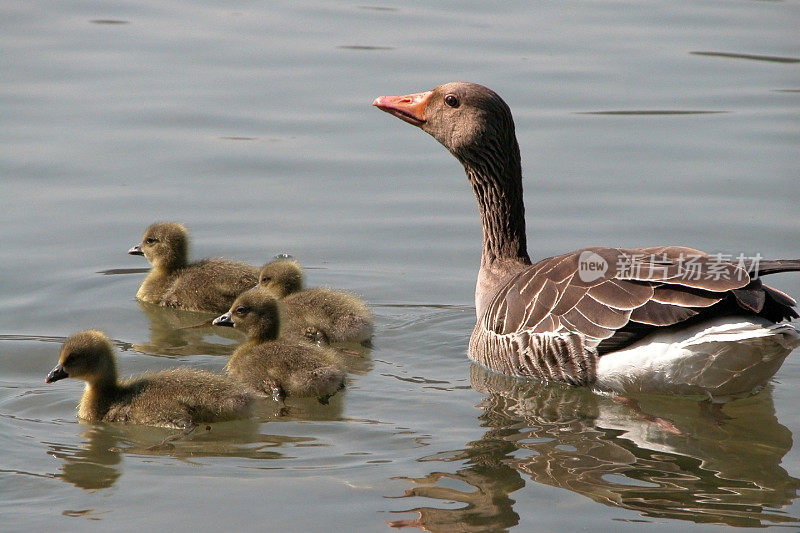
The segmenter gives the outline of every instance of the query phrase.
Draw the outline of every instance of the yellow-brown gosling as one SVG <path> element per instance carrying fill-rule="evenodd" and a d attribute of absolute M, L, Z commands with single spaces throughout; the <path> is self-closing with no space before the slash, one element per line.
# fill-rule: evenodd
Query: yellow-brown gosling
<path fill-rule="evenodd" d="M 162 306 L 219 313 L 226 311 L 237 295 L 258 283 L 258 268 L 245 263 L 218 258 L 210 258 L 192 262 L 188 261 L 189 236 L 183 224 L 172 222 L 161 222 L 150 225 L 143 235 L 141 243 L 134 246 L 127 252 L 132 255 L 142 255 L 152 264 L 152 268 L 137 292 L 137 299 Z"/>
<path fill-rule="evenodd" d="M 230 311 L 215 319 L 212 324 L 238 328 L 248 335 L 247 341 L 236 349 L 229 360 L 226 367 L 228 374 L 261 394 L 269 395 L 281 402 L 285 396 L 316 397 L 324 405 L 328 398 L 344 387 L 345 372 L 336 352 L 332 349 L 305 342 L 295 337 L 279 336 L 281 315 L 280 304 L 271 292 L 258 285 L 240 295 L 232 305 Z"/>
<path fill-rule="evenodd" d="M 206 371 L 187 369 L 174 369 L 164 370 L 121 381 L 118 376 L 114 349 L 110 340 L 102 331 L 86 330 L 69 336 L 61 348 L 58 364 L 47 376 L 45 382 L 50 383 L 66 378 L 77 378 L 87 383 L 78 408 L 78 418 L 93 422 L 120 422 L 191 430 L 198 424 L 224 421 L 249 417 L 256 397 L 244 386 L 227 376 Z"/>
<path fill-rule="evenodd" d="M 259 285 L 270 290 L 282 300 L 288 322 L 287 329 L 294 327 L 301 328 L 304 324 L 313 326 L 323 331 L 331 342 L 363 342 L 369 340 L 374 330 L 372 315 L 364 302 L 354 295 L 344 291 L 325 288 L 316 288 L 304 289 L 304 275 L 301 267 L 295 260 L 281 259 L 266 264 L 261 270 L 259 276 Z"/>

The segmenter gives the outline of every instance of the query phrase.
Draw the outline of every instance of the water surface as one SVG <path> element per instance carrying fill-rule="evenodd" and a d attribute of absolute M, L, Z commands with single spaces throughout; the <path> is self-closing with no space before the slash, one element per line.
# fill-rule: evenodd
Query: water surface
<path fill-rule="evenodd" d="M 502 378 L 470 365 L 464 351 L 474 322 L 473 291 L 481 238 L 474 200 L 458 163 L 429 136 L 369 106 L 377 95 L 416 92 L 456 79 L 480 82 L 500 92 L 514 112 L 523 158 L 530 252 L 535 259 L 590 245 L 684 244 L 714 253 L 800 257 L 798 3 L 785 2 L 529 2 L 275 3 L 194 1 L 190 2 L 3 2 L 0 30 L 0 444 L 0 515 L 9 530 L 139 530 L 143 528 L 326 531 L 377 531 L 406 526 L 436 531 L 718 530 L 720 526 L 800 526 L 800 455 L 792 440 L 800 428 L 797 400 L 800 366 L 794 353 L 762 394 L 727 405 L 721 419 L 692 401 L 646 397 L 633 404 L 581 390 Z M 222 255 L 259 264 L 279 253 L 290 253 L 308 267 L 308 281 L 357 291 L 370 302 L 378 324 L 372 348 L 352 357 L 347 390 L 324 406 L 312 401 L 294 401 L 285 417 L 266 401 L 252 420 L 215 425 L 165 446 L 166 429 L 78 423 L 74 415 L 82 384 L 70 380 L 47 386 L 43 381 L 65 336 L 87 327 L 103 328 L 116 342 L 124 375 L 175 366 L 220 370 L 240 338 L 218 327 L 181 329 L 199 316 L 140 305 L 134 298 L 145 263 L 124 253 L 155 220 L 178 220 L 190 227 L 194 256 Z M 800 295 L 800 276 L 777 275 L 770 282 L 784 292 Z"/>

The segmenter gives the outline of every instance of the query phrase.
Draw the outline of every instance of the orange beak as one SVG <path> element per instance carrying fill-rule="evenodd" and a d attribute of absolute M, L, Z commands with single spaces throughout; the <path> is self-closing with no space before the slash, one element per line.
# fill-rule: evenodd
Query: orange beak
<path fill-rule="evenodd" d="M 380 96 L 374 100 L 373 105 L 384 111 L 393 115 L 408 123 L 419 127 L 426 122 L 426 118 L 425 114 L 429 98 L 432 94 L 432 91 L 399 96 Z"/>

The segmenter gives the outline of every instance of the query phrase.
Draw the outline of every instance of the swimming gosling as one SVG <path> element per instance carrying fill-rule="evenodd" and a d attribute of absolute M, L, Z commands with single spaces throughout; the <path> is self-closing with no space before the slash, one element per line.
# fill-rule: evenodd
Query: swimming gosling
<path fill-rule="evenodd" d="M 163 306 L 189 310 L 219 313 L 226 311 L 237 295 L 258 283 L 258 268 L 245 263 L 218 258 L 210 258 L 188 263 L 188 232 L 182 224 L 173 222 L 161 222 L 150 225 L 143 235 L 141 243 L 134 246 L 127 252 L 132 255 L 142 255 L 152 264 L 152 268 L 137 292 L 137 298 L 143 301 Z"/>
<path fill-rule="evenodd" d="M 58 364 L 47 376 L 45 382 L 50 383 L 66 378 L 77 378 L 87 383 L 78 408 L 78 418 L 93 422 L 119 422 L 191 430 L 198 424 L 224 421 L 249 417 L 256 397 L 241 384 L 226 376 L 205 371 L 186 369 L 170 369 L 147 374 L 124 381 L 119 380 L 113 346 L 108 337 L 99 330 L 85 330 L 67 338 L 61 349 Z"/>
<path fill-rule="evenodd" d="M 364 342 L 370 338 L 374 328 L 372 315 L 365 303 L 353 294 L 343 291 L 326 288 L 318 288 L 304 289 L 304 275 L 301 267 L 295 260 L 280 259 L 269 263 L 262 268 L 259 275 L 259 285 L 273 291 L 283 302 L 288 323 L 287 328 L 300 327 L 304 324 L 313 326 L 323 331 L 331 342 Z"/>
<path fill-rule="evenodd" d="M 277 401 L 283 401 L 284 396 L 315 397 L 325 405 L 329 397 L 344 387 L 345 374 L 338 356 L 334 350 L 306 342 L 296 338 L 283 336 L 279 338 L 280 328 L 280 304 L 271 292 L 257 285 L 240 295 L 232 305 L 230 311 L 215 319 L 212 324 L 240 329 L 248 335 L 247 341 L 236 349 L 225 366 L 228 374 L 261 394 L 270 395 Z"/>

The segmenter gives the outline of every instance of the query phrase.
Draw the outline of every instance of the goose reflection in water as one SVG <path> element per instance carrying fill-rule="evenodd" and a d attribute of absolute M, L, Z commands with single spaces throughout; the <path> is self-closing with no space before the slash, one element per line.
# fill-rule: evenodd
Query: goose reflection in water
<path fill-rule="evenodd" d="M 621 401 L 585 390 L 558 385 L 537 386 L 473 366 L 470 371 L 473 388 L 487 395 L 478 407 L 483 411 L 479 418 L 487 431 L 481 440 L 468 443 L 465 449 L 420 459 L 432 462 L 463 462 L 465 467 L 455 473 L 433 472 L 422 478 L 406 480 L 414 484 L 402 497 L 421 497 L 447 501 L 440 507 L 420 507 L 400 512 L 417 512 L 418 518 L 388 522 L 391 527 L 417 527 L 431 531 L 478 531 L 490 525 L 496 529 L 510 528 L 520 522 L 509 494 L 524 487 L 526 478 L 538 483 L 570 490 L 607 505 L 632 510 L 643 516 L 750 527 L 772 524 L 799 525 L 800 517 L 780 511 L 797 497 L 800 480 L 789 475 L 779 464 L 792 445 L 792 433 L 777 421 L 769 388 L 755 396 L 728 404 L 725 409 L 726 420 L 704 413 L 696 400 L 641 396 L 637 401 Z M 457 509 L 450 508 L 453 501 L 465 504 Z M 464 483 L 464 490 L 452 487 Z"/>
<path fill-rule="evenodd" d="M 229 328 L 212 327 L 211 321 L 217 316 L 216 314 L 161 307 L 157 305 L 139 301 L 138 305 L 150 321 L 150 342 L 133 343 L 133 348 L 142 353 L 161 356 L 218 355 L 229 356 L 234 350 L 237 344 L 244 340 L 244 335 Z"/>
<path fill-rule="evenodd" d="M 120 475 L 120 471 L 117 466 L 121 461 L 121 455 L 117 448 L 119 437 L 101 426 L 94 426 L 82 435 L 87 439 L 85 444 L 77 447 L 52 444 L 49 453 L 56 458 L 63 460 L 62 473 L 55 475 L 81 489 L 94 490 L 107 488 L 113 485 Z"/>
<path fill-rule="evenodd" d="M 246 336 L 241 332 L 232 328 L 214 326 L 210 323 L 219 314 L 198 312 L 164 307 L 144 302 L 138 301 L 138 305 L 150 322 L 150 338 L 148 342 L 134 343 L 130 346 L 142 353 L 159 356 L 174 357 L 197 355 L 209 355 L 230 356 L 239 344 L 246 340 Z M 350 342 L 332 344 L 335 348 L 343 354 L 348 371 L 357 374 L 367 374 L 372 365 L 369 359 L 372 347 L 368 344 Z"/>
<path fill-rule="evenodd" d="M 313 435 L 297 436 L 263 433 L 263 429 L 268 428 L 271 421 L 311 421 L 339 420 L 343 410 L 340 398 L 332 399 L 328 406 L 320 406 L 314 399 L 300 399 L 292 404 L 288 415 L 281 415 L 277 406 L 267 401 L 259 405 L 255 418 L 201 426 L 189 435 L 173 438 L 175 434 L 172 430 L 147 426 L 108 424 L 92 424 L 81 435 L 85 440 L 78 445 L 50 444 L 47 453 L 61 461 L 61 471 L 54 476 L 81 489 L 92 491 L 110 488 L 124 473 L 123 456 L 138 456 L 145 459 L 155 456 L 166 456 L 178 461 L 194 464 L 202 463 L 204 457 L 216 458 L 225 457 L 278 461 L 294 457 L 286 450 L 298 446 L 318 446 L 318 438 Z M 270 468 L 281 468 L 280 464 L 275 464 Z"/>

